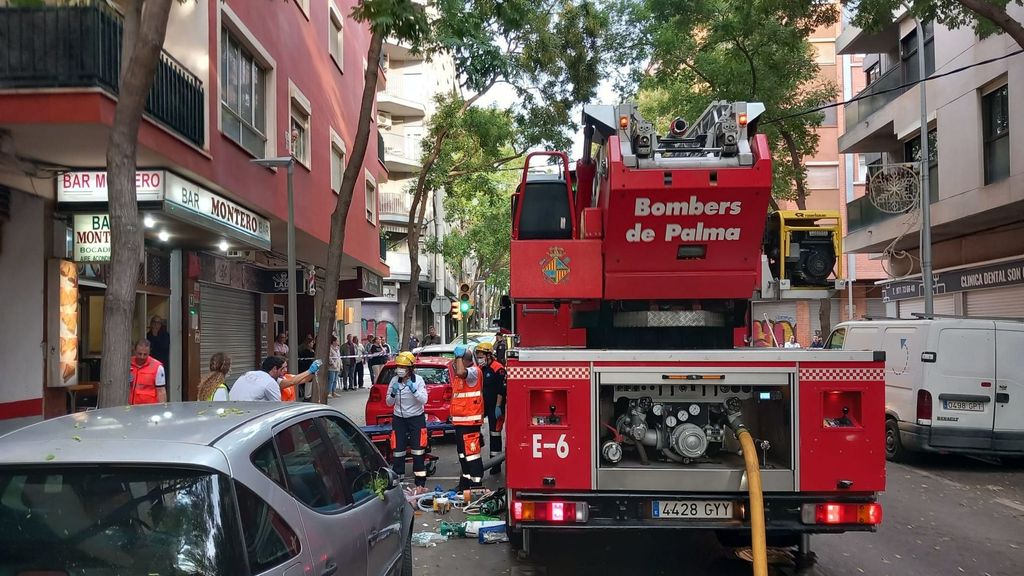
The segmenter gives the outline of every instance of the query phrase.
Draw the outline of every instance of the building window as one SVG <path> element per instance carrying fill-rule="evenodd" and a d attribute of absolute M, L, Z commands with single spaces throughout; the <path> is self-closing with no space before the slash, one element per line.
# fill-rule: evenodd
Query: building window
<path fill-rule="evenodd" d="M 268 69 L 260 64 L 247 49 L 238 42 L 226 29 L 222 29 L 220 88 L 222 108 L 221 121 L 221 131 L 256 157 L 262 158 L 266 153 L 266 110 Z"/>
<path fill-rule="evenodd" d="M 838 174 L 838 165 L 832 164 L 827 165 L 808 165 L 806 169 L 807 189 L 839 189 Z"/>
<path fill-rule="evenodd" d="M 311 104 L 301 91 L 289 80 L 290 109 L 289 116 L 289 134 L 291 155 L 301 164 L 307 168 L 311 169 L 310 135 Z"/>
<path fill-rule="evenodd" d="M 378 203 L 377 192 L 377 187 L 376 183 L 368 173 L 365 182 L 365 210 L 366 218 L 371 224 L 376 225 L 377 221 L 377 207 Z"/>
<path fill-rule="evenodd" d="M 880 62 L 876 62 L 869 67 L 865 73 L 866 86 L 869 86 L 880 79 L 881 75 L 881 67 Z"/>
<path fill-rule="evenodd" d="M 329 52 L 336 65 L 343 71 L 343 18 L 337 8 L 332 3 L 329 10 Z"/>
<path fill-rule="evenodd" d="M 836 58 L 835 42 L 833 40 L 825 41 L 824 42 L 812 40 L 811 42 L 816 54 L 815 61 L 818 64 L 835 64 Z"/>
<path fill-rule="evenodd" d="M 931 203 L 937 202 L 939 195 L 938 164 L 937 141 L 937 129 L 931 129 L 928 134 L 929 158 L 929 199 Z M 921 141 L 919 136 L 907 141 L 904 145 L 904 162 L 921 162 Z"/>
<path fill-rule="evenodd" d="M 916 28 L 901 40 L 900 49 L 904 83 L 914 82 L 920 79 L 919 73 L 917 32 Z M 924 32 L 925 68 L 926 76 L 931 76 L 935 70 L 934 35 L 932 23 L 928 22 L 923 27 Z"/>
<path fill-rule="evenodd" d="M 343 149 L 332 142 L 331 149 L 331 189 L 336 194 L 340 193 L 344 172 L 344 161 L 345 155 Z"/>
<path fill-rule="evenodd" d="M 823 115 L 823 119 L 821 126 L 837 126 L 837 108 L 835 100 L 833 100 L 824 104 L 830 106 L 821 111 Z"/>
<path fill-rule="evenodd" d="M 1008 85 L 1003 86 L 986 94 L 982 98 L 984 154 L 984 183 L 988 184 L 1008 178 L 1010 171 L 1009 126 L 1008 107 Z"/>

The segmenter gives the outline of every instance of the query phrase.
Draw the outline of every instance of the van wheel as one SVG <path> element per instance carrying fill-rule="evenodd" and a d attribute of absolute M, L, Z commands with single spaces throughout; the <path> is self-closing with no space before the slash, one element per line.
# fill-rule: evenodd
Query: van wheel
<path fill-rule="evenodd" d="M 886 459 L 893 462 L 904 462 L 907 458 L 907 452 L 902 445 L 898 424 L 896 420 L 888 417 L 886 421 L 885 449 Z"/>

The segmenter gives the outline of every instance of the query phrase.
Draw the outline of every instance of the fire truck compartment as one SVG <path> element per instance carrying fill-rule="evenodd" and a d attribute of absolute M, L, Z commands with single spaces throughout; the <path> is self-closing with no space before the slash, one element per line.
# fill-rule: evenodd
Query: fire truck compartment
<path fill-rule="evenodd" d="M 594 372 L 598 386 L 597 473 L 596 484 L 599 490 L 635 489 L 731 492 L 746 490 L 746 476 L 742 454 L 733 430 L 738 425 L 730 421 L 727 401 L 738 407 L 740 422 L 749 430 L 757 445 L 763 486 L 766 492 L 793 492 L 797 486 L 793 385 L 793 370 L 783 368 L 710 368 L 653 367 L 603 368 Z"/>

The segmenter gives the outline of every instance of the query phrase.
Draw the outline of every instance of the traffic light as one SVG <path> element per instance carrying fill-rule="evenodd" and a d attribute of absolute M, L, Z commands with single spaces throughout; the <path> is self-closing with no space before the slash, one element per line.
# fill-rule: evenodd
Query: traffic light
<path fill-rule="evenodd" d="M 468 283 L 464 282 L 460 284 L 459 291 L 459 311 L 464 314 L 468 313 L 472 307 L 471 298 L 471 292 L 472 286 Z"/>
<path fill-rule="evenodd" d="M 459 302 L 453 301 L 451 303 L 450 313 L 453 319 L 458 320 L 462 319 L 461 318 L 460 306 Z"/>

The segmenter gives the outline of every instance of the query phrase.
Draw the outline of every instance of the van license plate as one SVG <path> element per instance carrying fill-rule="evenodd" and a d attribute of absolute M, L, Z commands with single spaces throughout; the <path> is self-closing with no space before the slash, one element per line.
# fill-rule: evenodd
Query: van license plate
<path fill-rule="evenodd" d="M 943 408 L 946 410 L 969 411 L 973 411 L 984 412 L 984 403 L 980 402 L 966 401 L 961 401 L 943 400 Z"/>
<path fill-rule="evenodd" d="M 733 519 L 733 503 L 726 501 L 652 501 L 652 517 L 656 519 Z"/>

